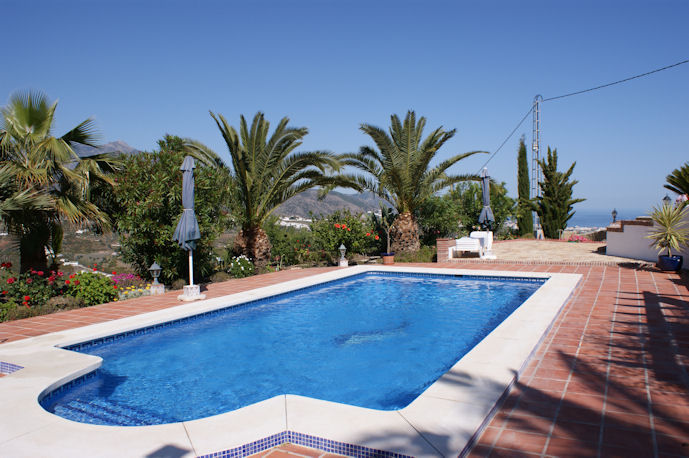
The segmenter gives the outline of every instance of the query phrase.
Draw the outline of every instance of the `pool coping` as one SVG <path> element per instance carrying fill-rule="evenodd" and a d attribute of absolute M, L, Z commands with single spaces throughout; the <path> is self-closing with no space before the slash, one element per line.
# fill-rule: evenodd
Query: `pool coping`
<path fill-rule="evenodd" d="M 354 266 L 231 295 L 182 305 L 121 319 L 48 334 L 5 344 L 0 347 L 0 360 L 24 367 L 11 375 L 0 379 L 0 450 L 9 456 L 68 456 L 79 455 L 122 456 L 124 446 L 128 456 L 142 456 L 173 451 L 178 456 L 205 455 L 228 450 L 288 431 L 379 450 L 414 456 L 458 456 L 485 424 L 497 402 L 515 380 L 573 292 L 582 276 L 577 274 L 495 271 L 488 273 L 480 270 L 391 266 Z M 124 427 L 91 425 L 74 422 L 46 412 L 37 402 L 43 394 L 100 366 L 100 358 L 57 348 L 249 301 L 369 271 L 412 272 L 435 274 L 544 278 L 548 279 L 530 298 L 407 407 L 397 411 L 380 411 L 293 395 L 280 395 L 230 412 L 196 420 L 154 426 Z"/>

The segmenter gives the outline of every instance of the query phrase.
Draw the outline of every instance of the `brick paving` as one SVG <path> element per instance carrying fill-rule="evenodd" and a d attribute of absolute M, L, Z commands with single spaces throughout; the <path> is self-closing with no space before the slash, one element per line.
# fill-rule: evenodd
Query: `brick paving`
<path fill-rule="evenodd" d="M 117 319 L 176 306 L 183 304 L 176 297 L 182 293 L 182 290 L 168 292 L 162 295 L 143 297 L 51 314 L 8 322 L 0 323 L 0 344 L 34 336 Z M 202 292 L 208 299 L 245 291 L 320 273 L 337 268 L 336 267 L 287 270 L 259 275 L 243 279 L 233 279 L 225 282 L 212 284 L 202 287 Z"/>
<path fill-rule="evenodd" d="M 412 264 L 419 266 L 525 271 L 581 273 L 582 281 L 532 360 L 469 453 L 473 457 L 553 456 L 672 457 L 689 455 L 689 278 L 687 274 L 663 273 L 651 268 L 599 265 L 492 263 Z M 0 324 L 0 341 L 8 341 L 173 306 L 179 303 L 174 292 L 163 296 L 142 298 Z M 279 272 L 208 286 L 207 297 L 215 297 L 319 273 L 326 269 L 304 269 Z M 320 451 L 285 444 L 257 455 L 276 457 L 333 456 Z"/>

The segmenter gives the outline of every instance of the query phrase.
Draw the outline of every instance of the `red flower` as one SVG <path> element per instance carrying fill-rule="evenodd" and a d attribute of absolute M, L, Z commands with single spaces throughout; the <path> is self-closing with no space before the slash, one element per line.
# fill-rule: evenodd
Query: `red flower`
<path fill-rule="evenodd" d="M 73 279 L 75 276 L 75 274 L 72 274 L 68 276 L 70 277 L 68 278 Z"/>
<path fill-rule="evenodd" d="M 3 290 L 2 293 L 2 295 L 6 295 L 8 292 L 9 291 Z"/>
<path fill-rule="evenodd" d="M 43 271 L 39 271 L 37 272 L 38 276 L 43 276 L 44 274 L 44 272 Z"/>
<path fill-rule="evenodd" d="M 26 281 L 27 284 L 31 284 L 33 280 L 31 278 L 27 278 Z"/>
<path fill-rule="evenodd" d="M 79 283 L 79 280 L 75 280 L 74 283 L 75 285 L 79 285 L 80 281 Z"/>
<path fill-rule="evenodd" d="M 375 238 L 375 240 L 379 240 L 379 236 L 377 235 L 373 238 Z"/>
<path fill-rule="evenodd" d="M 65 284 L 68 285 L 70 284 L 70 280 L 65 280 Z"/>
<path fill-rule="evenodd" d="M 116 289 L 118 288 L 117 285 L 113 285 L 113 288 Z"/>
<path fill-rule="evenodd" d="M 334 225 L 335 228 L 340 228 L 340 224 L 336 223 Z"/>
<path fill-rule="evenodd" d="M 11 268 L 12 267 L 12 263 L 11 262 L 7 262 L 6 265 L 7 268 Z"/>
<path fill-rule="evenodd" d="M 112 275 L 117 275 L 116 271 L 114 271 L 113 270 Z"/>
<path fill-rule="evenodd" d="M 29 304 L 27 303 L 29 302 L 24 301 L 23 304 L 24 305 L 28 308 L 30 308 Z"/>
<path fill-rule="evenodd" d="M 366 235 L 367 237 L 370 236 L 370 232 L 367 232 Z"/>
<path fill-rule="evenodd" d="M 348 231 L 351 231 L 351 228 L 347 228 Z"/>
<path fill-rule="evenodd" d="M 97 263 L 94 263 L 93 266 L 96 267 L 97 267 Z"/>
<path fill-rule="evenodd" d="M 31 299 L 31 297 L 27 295 L 25 296 L 24 297 L 24 301 L 30 301 Z"/>
<path fill-rule="evenodd" d="M 95 268 L 91 269 L 95 272 L 98 270 Z"/>
<path fill-rule="evenodd" d="M 7 283 L 10 284 L 14 283 L 15 282 L 15 278 L 11 277 L 7 279 Z"/>
<path fill-rule="evenodd" d="M 57 275 L 59 277 L 61 277 L 65 274 L 62 272 L 58 272 Z"/>

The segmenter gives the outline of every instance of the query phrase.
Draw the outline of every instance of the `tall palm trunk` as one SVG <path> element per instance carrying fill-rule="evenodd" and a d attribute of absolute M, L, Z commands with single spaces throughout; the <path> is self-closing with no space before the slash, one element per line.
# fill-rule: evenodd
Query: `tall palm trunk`
<path fill-rule="evenodd" d="M 50 233 L 50 228 L 48 224 L 42 224 L 37 222 L 23 228 L 23 230 L 19 235 L 20 267 L 20 272 L 24 273 L 32 269 L 48 271 L 48 263 L 45 249 L 49 245 Z"/>
<path fill-rule="evenodd" d="M 411 212 L 404 212 L 397 217 L 391 229 L 390 234 L 392 241 L 392 252 L 418 251 L 420 249 L 419 232 L 418 225 L 415 218 Z"/>
<path fill-rule="evenodd" d="M 271 250 L 272 246 L 268 236 L 262 228 L 250 228 L 241 229 L 235 240 L 235 251 L 250 258 L 256 267 L 260 269 L 266 266 L 270 262 L 271 256 Z"/>

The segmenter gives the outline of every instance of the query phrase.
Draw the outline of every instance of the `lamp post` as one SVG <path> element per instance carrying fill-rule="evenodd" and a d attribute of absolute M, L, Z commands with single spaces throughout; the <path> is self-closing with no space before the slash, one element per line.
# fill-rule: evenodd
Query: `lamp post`
<path fill-rule="evenodd" d="M 611 222 L 615 223 L 616 221 L 616 220 L 618 213 L 616 209 L 613 209 L 612 214 L 613 221 Z"/>
<path fill-rule="evenodd" d="M 158 279 L 163 269 L 155 261 L 148 269 L 151 274 L 154 280 L 150 288 L 151 295 L 157 295 L 165 293 L 165 286 L 159 283 Z"/>
<path fill-rule="evenodd" d="M 345 259 L 346 248 L 343 243 L 342 243 L 339 248 L 339 253 L 340 251 L 341 256 L 339 260 L 339 266 L 342 267 L 346 267 L 348 266 L 348 262 L 346 258 Z"/>
<path fill-rule="evenodd" d="M 670 205 L 671 201 L 671 199 L 667 193 L 666 196 L 662 199 L 665 206 L 666 205 Z"/>

